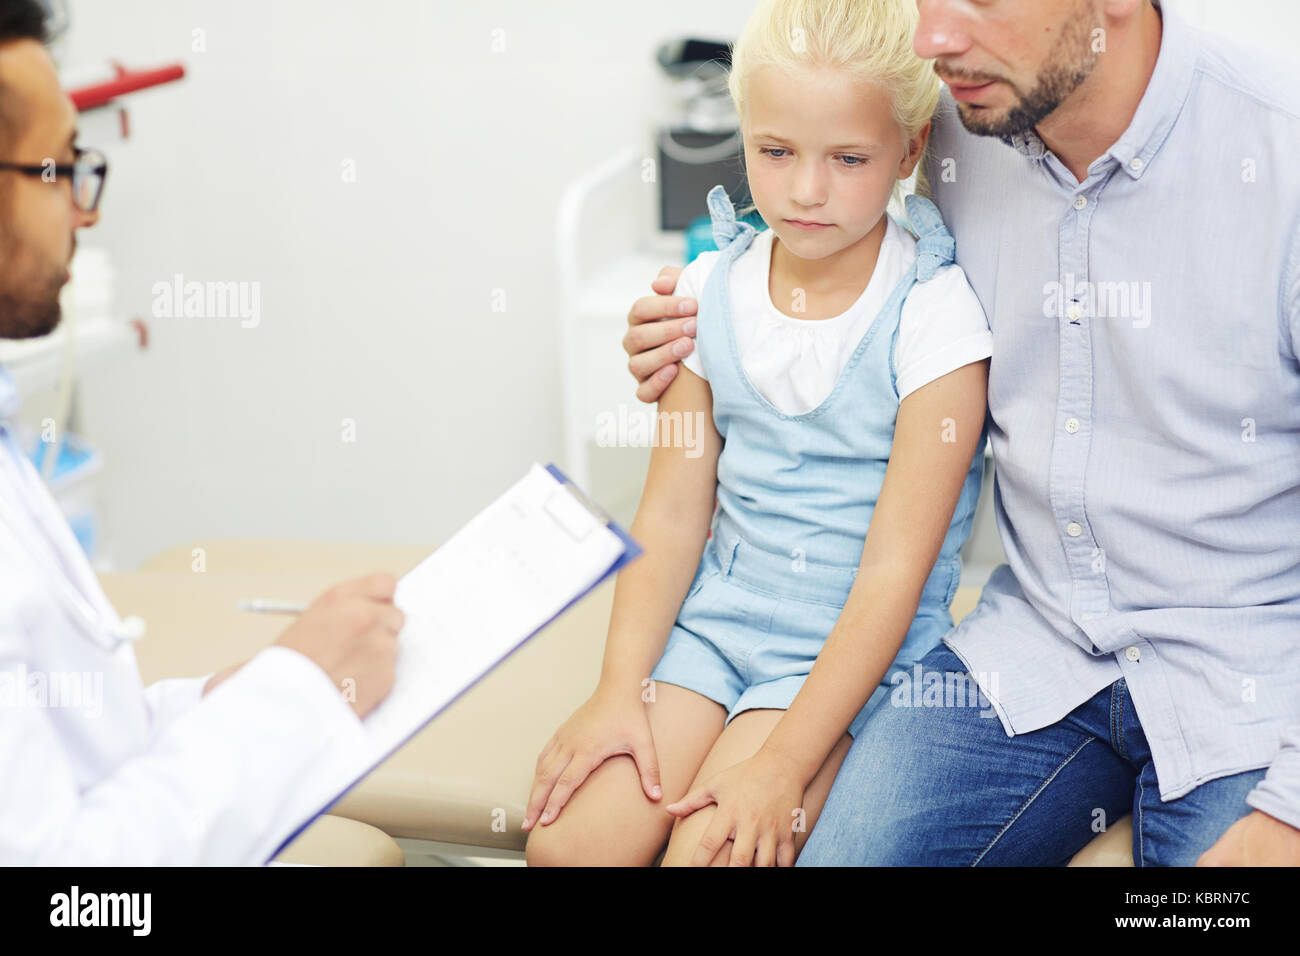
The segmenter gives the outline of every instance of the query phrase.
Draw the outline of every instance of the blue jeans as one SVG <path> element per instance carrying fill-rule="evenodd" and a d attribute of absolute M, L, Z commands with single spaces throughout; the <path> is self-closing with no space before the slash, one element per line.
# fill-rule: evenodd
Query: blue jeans
<path fill-rule="evenodd" d="M 1106 826 L 1130 812 L 1133 817 L 1133 855 L 1136 865 L 1191 865 L 1232 823 L 1250 811 L 1244 797 L 1264 777 L 1264 769 L 1214 779 L 1175 801 L 1162 802 L 1148 745 L 1123 678 L 1049 727 L 1009 738 L 982 694 L 977 705 L 946 704 L 902 706 L 888 699 L 871 713 L 840 769 L 827 802 L 799 858 L 800 865 L 1063 865 Z M 921 658 L 927 685 L 968 681 L 961 660 L 943 644 Z M 904 699 L 923 701 L 919 692 Z"/>

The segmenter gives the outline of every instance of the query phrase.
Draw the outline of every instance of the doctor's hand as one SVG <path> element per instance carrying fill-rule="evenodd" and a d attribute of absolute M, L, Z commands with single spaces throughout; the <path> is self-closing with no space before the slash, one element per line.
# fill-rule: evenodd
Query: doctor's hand
<path fill-rule="evenodd" d="M 610 757 L 624 754 L 632 757 L 638 770 L 644 792 L 653 801 L 662 797 L 658 762 L 645 707 L 638 694 L 607 690 L 598 686 L 596 692 L 554 734 L 539 757 L 522 829 L 528 832 L 539 820 L 543 826 L 552 823 L 573 794 L 596 768 Z"/>
<path fill-rule="evenodd" d="M 651 285 L 657 294 L 637 299 L 628 315 L 629 329 L 623 340 L 623 347 L 630 357 L 628 369 L 638 382 L 637 398 L 646 403 L 656 403 L 678 372 L 678 361 L 693 351 L 698 303 L 694 298 L 672 296 L 682 269 L 678 267 L 665 266 Z"/>
<path fill-rule="evenodd" d="M 396 638 L 404 624 L 404 614 L 392 603 L 397 581 L 391 574 L 376 574 L 343 583 L 327 590 L 305 610 L 275 643 L 302 653 L 320 666 L 340 691 L 347 685 L 354 693 L 349 702 L 358 716 L 362 719 L 387 696 L 393 685 L 398 645 Z"/>

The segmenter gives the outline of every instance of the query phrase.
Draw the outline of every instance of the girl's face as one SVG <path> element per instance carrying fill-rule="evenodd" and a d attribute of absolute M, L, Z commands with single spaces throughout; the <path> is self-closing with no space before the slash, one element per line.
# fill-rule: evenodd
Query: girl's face
<path fill-rule="evenodd" d="M 760 215 L 786 247 L 800 258 L 819 259 L 835 254 L 861 240 L 878 225 L 897 181 L 910 175 L 918 161 L 929 127 L 909 143 L 894 119 L 888 94 L 880 87 L 834 69 L 817 68 L 790 74 L 767 65 L 751 73 L 746 91 L 743 136 L 750 190 Z"/>

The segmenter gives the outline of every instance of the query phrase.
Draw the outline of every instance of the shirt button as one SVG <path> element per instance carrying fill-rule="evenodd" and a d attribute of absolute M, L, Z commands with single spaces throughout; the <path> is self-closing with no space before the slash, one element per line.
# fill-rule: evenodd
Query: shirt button
<path fill-rule="evenodd" d="M 1140 659 L 1140 649 L 1136 646 L 1130 646 L 1126 649 L 1125 654 L 1126 658 L 1131 662 L 1138 662 Z"/>
<path fill-rule="evenodd" d="M 1073 203 L 1074 209 L 1082 211 L 1088 206 L 1088 200 L 1086 196 L 1080 195 L 1075 198 Z"/>
<path fill-rule="evenodd" d="M 1143 169 L 1145 164 L 1141 158 L 1135 157 L 1129 163 L 1130 168 L 1134 171 L 1139 171 Z"/>
<path fill-rule="evenodd" d="M 1065 423 L 1065 428 L 1068 433 L 1073 434 L 1079 430 L 1080 424 L 1079 420 L 1076 418 L 1070 418 Z"/>
<path fill-rule="evenodd" d="M 1082 532 L 1082 526 L 1076 522 L 1070 522 L 1066 528 L 1067 534 L 1073 537 L 1078 537 Z"/>
<path fill-rule="evenodd" d="M 1082 318 L 1084 311 L 1081 305 L 1076 302 L 1071 304 L 1067 312 L 1069 319 L 1076 322 Z"/>
<path fill-rule="evenodd" d="M 1088 613 L 1084 613 L 1080 615 L 1080 620 L 1084 622 L 1091 621 L 1092 615 Z"/>

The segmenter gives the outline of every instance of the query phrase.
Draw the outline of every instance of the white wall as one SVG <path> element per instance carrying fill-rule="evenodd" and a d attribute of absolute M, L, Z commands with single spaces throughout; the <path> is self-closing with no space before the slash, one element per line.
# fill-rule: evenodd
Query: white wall
<path fill-rule="evenodd" d="M 262 319 L 254 330 L 232 320 L 150 319 L 154 342 L 142 356 L 89 376 L 83 396 L 90 412 L 84 425 L 108 457 L 103 512 L 107 542 L 125 565 L 163 547 L 204 535 L 256 535 L 437 542 L 537 460 L 562 460 L 552 242 L 557 196 L 576 173 L 641 135 L 657 77 L 651 54 L 662 38 L 684 32 L 734 36 L 751 7 L 750 0 L 665 0 L 648 7 L 587 0 L 566 3 L 338 2 L 227 0 L 74 0 L 65 64 L 117 59 L 135 67 L 182 60 L 189 71 L 184 82 L 130 98 L 134 138 L 113 148 L 102 224 L 80 241 L 108 246 L 119 270 L 117 304 L 127 315 L 149 317 L 153 284 L 181 272 L 187 279 L 261 282 Z M 356 419 L 356 443 L 341 440 L 344 418 Z M 507 312 L 491 311 L 493 289 L 505 290 Z M 357 182 L 342 182 L 343 160 L 355 160 Z M 192 51 L 195 29 L 204 31 L 207 52 Z M 504 31 L 505 52 L 493 52 L 494 29 Z"/>
<path fill-rule="evenodd" d="M 1300 4 L 1293 0 L 1174 0 L 1190 21 L 1250 44 L 1295 56 L 1295 42 L 1300 33 Z"/>

